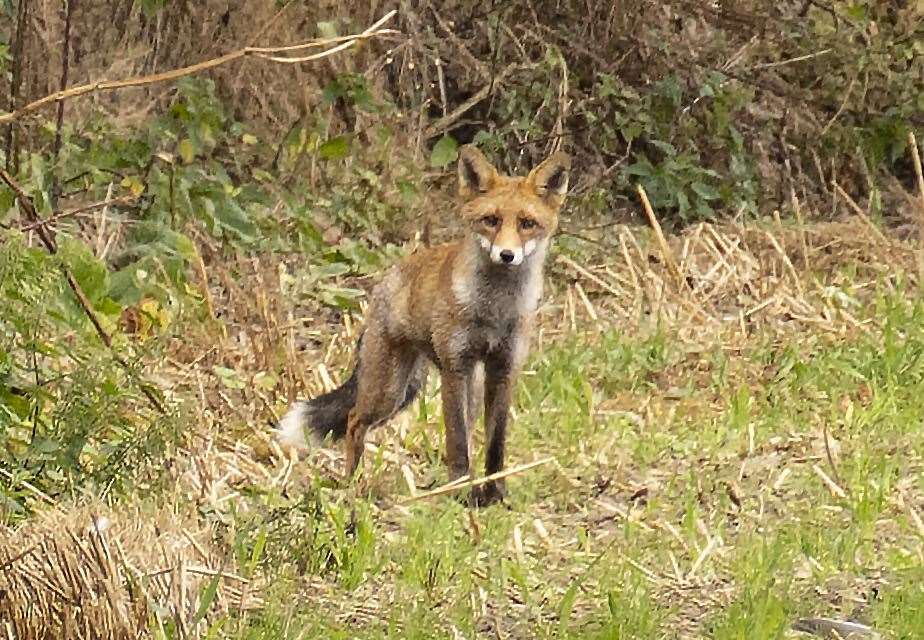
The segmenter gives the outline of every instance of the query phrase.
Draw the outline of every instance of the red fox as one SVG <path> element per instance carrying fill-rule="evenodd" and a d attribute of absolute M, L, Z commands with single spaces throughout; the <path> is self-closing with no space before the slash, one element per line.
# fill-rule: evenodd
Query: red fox
<path fill-rule="evenodd" d="M 346 438 L 346 476 L 354 474 L 360 463 L 367 431 L 388 420 L 411 403 L 425 382 L 429 363 L 434 363 L 440 372 L 449 477 L 451 481 L 470 473 L 471 432 L 484 400 L 486 436 L 485 474 L 493 474 L 503 469 L 509 408 L 518 371 L 527 355 L 534 317 L 542 292 L 543 267 L 549 242 L 557 227 L 559 211 L 567 193 L 571 162 L 567 155 L 557 152 L 533 169 L 525 178 L 502 176 L 474 146 L 460 147 L 458 166 L 459 193 L 464 201 L 460 211 L 467 232 L 462 240 L 417 251 L 395 266 L 372 291 L 352 375 L 341 387 L 308 401 L 296 402 L 280 422 L 277 437 L 286 445 L 304 449 L 310 440 Z M 477 507 L 504 499 L 502 480 L 477 486 L 469 499 Z"/>

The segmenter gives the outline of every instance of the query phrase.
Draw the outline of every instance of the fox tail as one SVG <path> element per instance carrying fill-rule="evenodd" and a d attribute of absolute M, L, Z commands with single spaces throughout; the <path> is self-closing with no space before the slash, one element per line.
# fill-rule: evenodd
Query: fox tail
<path fill-rule="evenodd" d="M 357 362 L 350 376 L 340 387 L 309 400 L 295 402 L 279 423 L 276 435 L 279 442 L 285 446 L 302 450 L 321 444 L 329 435 L 334 442 L 346 436 L 349 413 L 356 403 L 359 377 L 362 372 L 363 365 L 361 356 L 362 336 L 361 334 L 357 346 Z M 409 381 L 406 392 L 395 413 L 407 407 L 416 397 L 424 381 L 415 376 Z"/>

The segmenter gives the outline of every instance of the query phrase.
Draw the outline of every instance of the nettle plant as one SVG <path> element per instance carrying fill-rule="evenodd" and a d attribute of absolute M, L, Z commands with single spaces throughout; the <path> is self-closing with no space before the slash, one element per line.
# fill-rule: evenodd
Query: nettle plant
<path fill-rule="evenodd" d="M 102 231 L 98 211 L 56 220 L 57 255 L 49 255 L 28 233 L 15 230 L 23 223 L 13 191 L 0 186 L 0 220 L 6 228 L 0 245 L 0 458 L 18 481 L 1 485 L 7 512 L 21 512 L 29 504 L 19 478 L 52 495 L 92 482 L 129 481 L 144 455 L 164 455 L 172 418 L 153 413 L 141 396 L 144 382 L 131 368 L 156 358 L 168 338 L 204 317 L 205 308 L 198 268 L 202 256 L 222 261 L 261 252 L 298 252 L 292 281 L 302 283 L 294 292 L 333 307 L 354 308 L 362 292 L 343 284 L 344 276 L 379 270 L 397 249 L 386 244 L 390 227 L 417 197 L 413 168 L 393 162 L 388 177 L 374 169 L 388 155 L 392 135 L 384 124 L 373 128 L 371 145 L 354 144 L 352 136 L 327 136 L 328 121 L 310 118 L 275 148 L 229 117 L 209 81 L 188 79 L 179 83 L 171 106 L 138 128 L 120 130 L 103 117 L 63 129 L 60 154 L 52 154 L 53 126 L 41 129 L 45 151 L 22 155 L 16 178 L 43 218 L 83 203 L 131 195 L 133 202 L 110 207 Z M 326 102 L 345 101 L 348 108 L 377 109 L 359 78 L 340 78 L 324 93 Z M 105 330 L 113 336 L 115 354 L 103 346 L 62 275 L 62 267 L 71 272 Z M 343 228 L 342 239 L 325 239 L 325 232 L 334 224 Z M 306 179 L 306 163 L 316 164 L 317 186 Z M 132 336 L 122 334 L 127 318 L 131 318 Z M 130 366 L 116 366 L 116 354 Z"/>
<path fill-rule="evenodd" d="M 669 220 L 685 223 L 716 218 L 720 211 L 756 210 L 758 189 L 753 160 L 745 146 L 743 135 L 734 125 L 735 114 L 744 108 L 751 97 L 749 91 L 732 85 L 720 73 L 711 73 L 694 92 L 683 86 L 677 76 L 669 76 L 654 84 L 652 90 L 644 94 L 621 83 L 612 76 L 600 75 L 596 93 L 610 108 L 609 122 L 594 122 L 612 139 L 618 140 L 630 153 L 625 166 L 617 172 L 613 182 L 622 193 L 630 193 L 636 182 L 644 187 L 653 206 Z"/>
<path fill-rule="evenodd" d="M 59 254 L 50 256 L 43 248 L 29 247 L 23 234 L 12 230 L 0 236 L 0 438 L 0 465 L 11 474 L 0 483 L 0 520 L 24 515 L 40 496 L 33 488 L 52 496 L 87 486 L 117 488 L 124 484 L 156 477 L 153 461 L 161 457 L 175 436 L 174 416 L 153 411 L 143 395 L 141 369 L 144 351 L 119 338 L 114 346 L 128 366 L 123 368 L 99 339 L 60 271 L 65 266 L 77 281 L 102 324 L 110 331 L 116 324 L 121 306 L 110 296 L 111 274 L 81 241 L 59 236 Z"/>

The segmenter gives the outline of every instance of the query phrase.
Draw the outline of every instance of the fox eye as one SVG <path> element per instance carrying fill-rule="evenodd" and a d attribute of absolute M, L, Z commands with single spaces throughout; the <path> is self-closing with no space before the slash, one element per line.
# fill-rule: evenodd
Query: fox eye
<path fill-rule="evenodd" d="M 528 218 L 521 218 L 519 221 L 519 225 L 522 230 L 528 230 L 532 229 L 536 227 L 538 223 L 534 219 Z"/>
<path fill-rule="evenodd" d="M 492 228 L 497 227 L 500 223 L 500 217 L 493 215 L 489 215 L 482 218 L 482 222 L 487 226 Z"/>

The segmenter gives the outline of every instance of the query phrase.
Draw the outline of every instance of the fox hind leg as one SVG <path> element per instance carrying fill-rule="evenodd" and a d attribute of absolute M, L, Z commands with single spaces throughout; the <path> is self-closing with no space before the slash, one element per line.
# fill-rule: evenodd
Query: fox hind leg
<path fill-rule="evenodd" d="M 410 403 L 421 385 L 421 371 L 425 372 L 420 363 L 420 358 L 408 345 L 392 344 L 382 335 L 376 332 L 367 332 L 363 346 L 363 366 L 360 372 L 355 405 L 349 412 L 346 431 L 346 477 L 354 475 L 361 462 L 366 434 L 371 429 L 385 422 Z"/>

